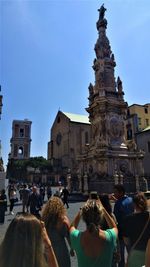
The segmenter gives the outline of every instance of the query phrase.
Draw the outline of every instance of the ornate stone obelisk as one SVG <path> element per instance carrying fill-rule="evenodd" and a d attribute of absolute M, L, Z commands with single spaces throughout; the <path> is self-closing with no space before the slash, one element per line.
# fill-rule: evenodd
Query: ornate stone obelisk
<path fill-rule="evenodd" d="M 89 107 L 86 109 L 89 114 L 89 118 L 91 123 L 91 141 L 85 154 L 79 157 L 79 165 L 80 171 L 83 176 L 85 175 L 84 171 L 86 165 L 86 175 L 88 175 L 88 191 L 95 190 L 102 192 L 112 192 L 114 184 L 116 183 L 115 176 L 119 180 L 117 181 L 126 185 L 127 190 L 132 191 L 136 191 L 136 175 L 143 177 L 143 169 L 142 164 L 143 154 L 133 147 L 132 150 L 129 150 L 125 139 L 125 118 L 128 104 L 124 100 L 124 95 L 122 81 L 118 76 L 117 82 L 114 75 L 114 71 L 116 64 L 114 54 L 112 53 L 109 41 L 106 35 L 107 21 L 104 16 L 106 10 L 103 4 L 99 10 L 99 18 L 97 22 L 98 38 L 95 47 L 95 51 L 96 57 L 93 63 L 93 67 L 95 74 L 95 83 L 94 85 L 90 83 L 89 88 Z"/>

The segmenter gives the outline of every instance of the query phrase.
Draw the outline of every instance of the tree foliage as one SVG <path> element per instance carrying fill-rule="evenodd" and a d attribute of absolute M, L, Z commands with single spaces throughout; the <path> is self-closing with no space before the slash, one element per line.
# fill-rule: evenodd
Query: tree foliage
<path fill-rule="evenodd" d="M 10 159 L 7 166 L 7 177 L 8 179 L 17 180 L 26 180 L 29 166 L 35 170 L 39 169 L 40 173 L 50 172 L 52 171 L 52 167 L 49 161 L 47 160 L 43 157 L 32 157 L 26 160 L 21 159 L 19 160 Z"/>

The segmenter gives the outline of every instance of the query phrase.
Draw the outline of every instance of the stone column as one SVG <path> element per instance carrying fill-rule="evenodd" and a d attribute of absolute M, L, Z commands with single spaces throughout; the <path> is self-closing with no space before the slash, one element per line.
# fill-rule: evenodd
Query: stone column
<path fill-rule="evenodd" d="M 88 177 L 86 172 L 85 171 L 84 178 L 84 194 L 88 194 L 88 183 L 87 179 Z"/>
<path fill-rule="evenodd" d="M 71 174 L 69 172 L 67 175 L 67 186 L 69 193 L 71 190 Z"/>
<path fill-rule="evenodd" d="M 124 175 L 120 174 L 120 184 L 124 185 L 123 184 L 123 176 Z"/>
<path fill-rule="evenodd" d="M 146 178 L 145 177 L 141 178 L 143 179 L 143 182 L 145 187 L 145 191 L 148 191 L 148 183 Z"/>
<path fill-rule="evenodd" d="M 119 177 L 117 173 L 118 172 L 115 172 L 114 177 L 114 184 L 117 185 L 118 183 L 118 177 Z"/>
<path fill-rule="evenodd" d="M 140 191 L 139 178 L 139 177 L 136 173 L 135 177 L 136 185 L 136 191 L 139 192 Z"/>
<path fill-rule="evenodd" d="M 80 194 L 82 191 L 82 184 L 81 175 L 82 174 L 78 173 L 78 177 L 79 185 L 79 189 L 78 187 Z"/>

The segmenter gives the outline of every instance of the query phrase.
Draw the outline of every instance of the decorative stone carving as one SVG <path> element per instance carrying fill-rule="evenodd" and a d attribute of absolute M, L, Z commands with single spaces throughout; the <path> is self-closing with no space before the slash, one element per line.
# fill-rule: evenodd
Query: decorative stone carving
<path fill-rule="evenodd" d="M 123 173 L 127 173 L 129 170 L 129 165 L 128 161 L 124 160 L 125 161 L 120 161 L 119 166 L 120 171 Z"/>
<path fill-rule="evenodd" d="M 98 169 L 100 174 L 103 175 L 107 173 L 107 161 L 103 160 L 100 160 L 98 165 Z"/>
<path fill-rule="evenodd" d="M 134 140 L 128 140 L 127 145 L 128 149 L 131 151 L 136 151 L 137 149 L 137 145 Z"/>
<path fill-rule="evenodd" d="M 110 143 L 113 145 L 122 145 L 120 144 L 124 143 L 124 123 L 122 119 L 121 118 L 121 117 L 114 116 L 110 119 L 109 130 L 108 128 L 108 133 L 110 137 Z"/>
<path fill-rule="evenodd" d="M 117 79 L 117 83 L 118 93 L 121 94 L 122 94 L 123 89 L 122 84 L 122 80 L 121 82 L 119 75 Z"/>
<path fill-rule="evenodd" d="M 90 97 L 93 96 L 93 86 L 90 82 L 88 89 L 89 89 L 89 93 Z"/>
<path fill-rule="evenodd" d="M 108 10 L 104 7 L 104 3 L 100 8 L 99 10 L 98 8 L 99 14 L 99 20 L 103 20 L 104 19 L 105 11 Z"/>

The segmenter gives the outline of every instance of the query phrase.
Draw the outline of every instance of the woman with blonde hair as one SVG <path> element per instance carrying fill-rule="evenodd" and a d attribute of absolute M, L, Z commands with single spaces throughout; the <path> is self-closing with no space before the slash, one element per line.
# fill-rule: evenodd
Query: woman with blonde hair
<path fill-rule="evenodd" d="M 59 267 L 71 267 L 70 258 L 68 247 L 66 243 L 66 238 L 70 246 L 69 231 L 69 221 L 66 215 L 66 210 L 62 201 L 60 198 L 54 196 L 50 198 L 44 207 L 42 211 L 42 220 L 44 221 L 47 232 L 49 237 L 50 237 L 52 244 L 58 263 Z M 70 253 L 72 256 L 74 255 L 72 249 L 70 249 Z"/>
<path fill-rule="evenodd" d="M 76 252 L 78 260 L 78 267 L 111 267 L 113 254 L 115 248 L 117 236 L 118 232 L 117 227 L 112 217 L 110 216 L 101 203 L 100 200 L 89 199 L 85 204 L 80 210 L 73 221 L 70 227 L 70 231 L 71 243 L 73 248 Z M 77 229 L 81 216 L 86 225 L 86 230 L 82 232 Z M 101 229 L 101 224 L 103 215 L 109 227 L 106 231 Z"/>
<path fill-rule="evenodd" d="M 39 221 L 34 215 L 28 214 L 20 214 L 15 217 L 11 222 L 7 230 L 4 238 L 0 247 L 0 266 L 3 267 L 58 267 L 57 261 L 52 247 L 50 239 L 49 239 L 44 226 L 44 223 Z"/>

